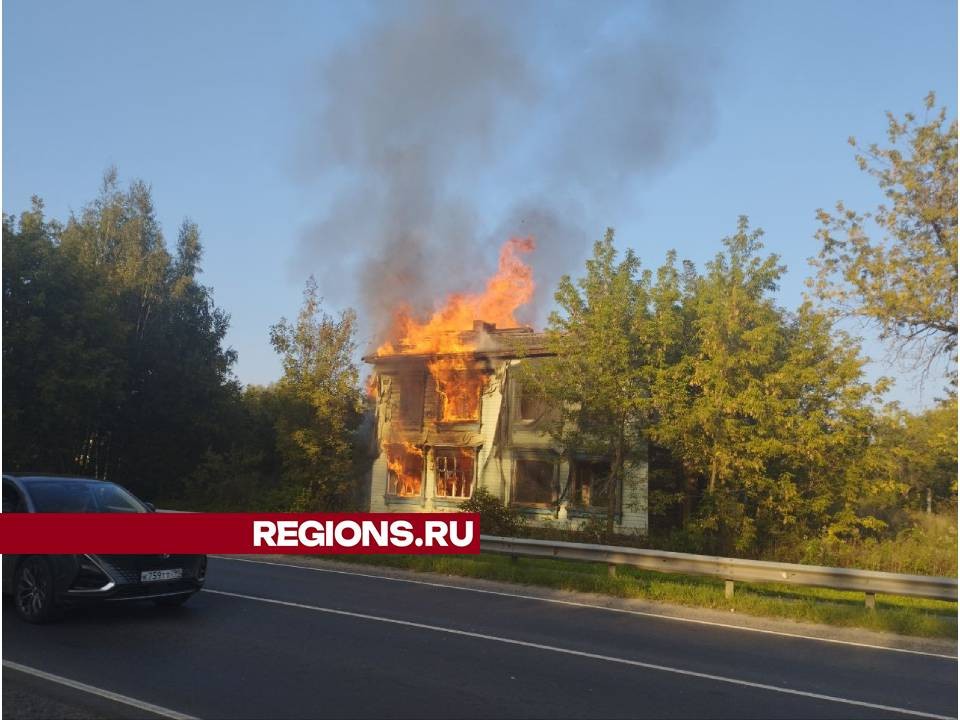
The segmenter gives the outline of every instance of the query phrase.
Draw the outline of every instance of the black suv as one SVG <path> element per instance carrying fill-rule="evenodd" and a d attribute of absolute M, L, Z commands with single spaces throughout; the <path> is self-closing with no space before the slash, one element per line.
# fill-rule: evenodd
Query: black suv
<path fill-rule="evenodd" d="M 42 623 L 54 619 L 61 607 L 93 601 L 122 601 L 151 600 L 160 605 L 180 605 L 201 589 L 205 580 L 207 561 L 206 555 L 14 555 L 4 554 L 2 564 L 3 594 L 12 594 L 17 613 L 27 622 Z M 84 478 L 20 474 L 4 474 L 2 478 L 2 511 L 51 513 L 98 512 L 146 513 L 155 511 L 152 506 L 139 500 L 128 491 L 113 483 Z"/>

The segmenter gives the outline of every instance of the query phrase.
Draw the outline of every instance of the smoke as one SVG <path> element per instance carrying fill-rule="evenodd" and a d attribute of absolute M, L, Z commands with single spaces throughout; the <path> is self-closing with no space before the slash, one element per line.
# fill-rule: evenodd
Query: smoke
<path fill-rule="evenodd" d="M 593 240 L 641 187 L 707 138 L 712 125 L 715 58 L 705 40 L 719 20 L 708 5 L 638 4 L 477 3 L 440 0 L 377 5 L 387 12 L 325 58 L 319 72 L 319 88 L 309 94 L 320 102 L 299 149 L 302 169 L 324 187 L 319 218 L 304 230 L 295 262 L 297 275 L 314 272 L 326 297 L 359 306 L 371 341 L 383 341 L 395 309 L 404 303 L 423 313 L 451 291 L 477 289 L 495 263 L 499 246 L 509 237 L 534 235 L 538 247 L 531 259 L 539 289 L 525 319 L 540 322 L 560 273 L 576 271 Z"/>

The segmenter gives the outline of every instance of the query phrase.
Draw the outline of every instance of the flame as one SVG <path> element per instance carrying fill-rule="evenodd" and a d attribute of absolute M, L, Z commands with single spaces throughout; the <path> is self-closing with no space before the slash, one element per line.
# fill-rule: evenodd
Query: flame
<path fill-rule="evenodd" d="M 535 286 L 531 269 L 519 255 L 534 251 L 535 243 L 532 237 L 510 239 L 501 248 L 497 272 L 488 279 L 485 291 L 481 293 L 455 293 L 448 296 L 444 304 L 424 322 L 417 321 L 412 315 L 409 307 L 400 308 L 395 315 L 393 336 L 400 338 L 396 344 L 389 341 L 380 346 L 377 351 L 378 355 L 405 353 L 445 353 L 468 352 L 474 349 L 471 343 L 459 337 L 459 333 L 472 329 L 475 319 L 505 327 L 517 326 L 514 311 L 531 300 Z"/>
<path fill-rule="evenodd" d="M 399 443 L 386 445 L 388 470 L 391 476 L 391 484 L 395 483 L 395 487 L 391 488 L 393 494 L 404 497 L 416 496 L 420 495 L 423 476 L 423 450 L 406 441 Z"/>
<path fill-rule="evenodd" d="M 464 357 L 445 357 L 429 363 L 427 367 L 437 382 L 437 390 L 440 397 L 440 417 L 445 422 L 460 422 L 477 420 L 480 396 L 486 383 L 486 376 L 476 372 L 471 372 Z"/>
<path fill-rule="evenodd" d="M 417 321 L 408 307 L 400 308 L 395 316 L 393 336 L 399 338 L 396 343 L 389 341 L 378 347 L 377 355 L 408 354 L 436 354 L 445 356 L 427 364 L 435 380 L 441 400 L 441 420 L 449 422 L 472 421 L 478 419 L 479 399 L 486 382 L 485 376 L 471 370 L 465 357 L 449 357 L 475 351 L 476 336 L 464 333 L 473 329 L 475 320 L 505 327 L 516 327 L 515 310 L 531 300 L 535 287 L 531 269 L 520 256 L 536 249 L 533 237 L 509 239 L 501 248 L 497 272 L 489 278 L 483 293 L 457 293 L 449 295 L 444 304 L 424 322 Z"/>
<path fill-rule="evenodd" d="M 375 373 L 371 373 L 367 378 L 365 384 L 366 395 L 371 400 L 376 401 L 379 397 L 379 384 L 378 377 Z"/>

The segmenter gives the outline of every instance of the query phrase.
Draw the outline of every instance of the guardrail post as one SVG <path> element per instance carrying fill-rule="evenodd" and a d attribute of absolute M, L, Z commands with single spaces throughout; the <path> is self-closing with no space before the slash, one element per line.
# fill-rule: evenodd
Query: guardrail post
<path fill-rule="evenodd" d="M 609 564 L 608 567 L 608 575 L 611 577 L 615 578 L 617 575 L 617 566 L 614 564 Z"/>
<path fill-rule="evenodd" d="M 875 593 L 866 592 L 865 595 L 865 607 L 871 610 L 875 610 L 876 606 L 876 597 Z"/>
<path fill-rule="evenodd" d="M 732 599 L 734 595 L 734 581 L 727 579 L 724 583 L 724 594 L 726 599 Z"/>

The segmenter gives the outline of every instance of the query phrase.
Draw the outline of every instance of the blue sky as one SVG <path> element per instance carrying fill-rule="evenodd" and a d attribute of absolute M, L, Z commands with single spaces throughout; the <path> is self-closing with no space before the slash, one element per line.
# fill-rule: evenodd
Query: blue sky
<path fill-rule="evenodd" d="M 239 351 L 238 375 L 243 382 L 265 383 L 279 376 L 279 363 L 267 343 L 269 324 L 296 313 L 304 280 L 314 272 L 331 308 L 361 304 L 349 227 L 320 252 L 304 253 L 310 228 L 327 212 L 350 166 L 319 171 L 305 159 L 323 140 L 324 126 L 315 119 L 327 96 L 330 63 L 369 40 L 377 25 L 406 11 L 398 3 L 252 2 L 65 2 L 49 0 L 8 0 L 3 5 L 3 211 L 19 214 L 34 193 L 44 197 L 50 215 L 62 218 L 92 199 L 104 168 L 115 163 L 123 180 L 139 177 L 150 183 L 168 241 L 185 215 L 199 223 L 206 249 L 203 281 L 214 288 L 216 301 L 233 316 L 228 342 Z M 621 245 L 634 247 L 647 266 L 656 266 L 670 247 L 699 264 L 711 257 L 743 213 L 766 231 L 765 244 L 790 267 L 779 294 L 787 306 L 798 303 L 815 245 L 815 210 L 840 200 L 867 210 L 879 200 L 875 185 L 856 168 L 847 137 L 883 141 L 886 111 L 919 111 L 929 89 L 957 116 L 957 10 L 954 2 L 877 2 L 745 2 L 725 4 L 689 2 L 681 9 L 699 29 L 682 43 L 701 58 L 707 103 L 685 109 L 692 127 L 703 113 L 705 122 L 675 138 L 679 148 L 667 160 L 626 177 L 614 194 L 570 192 L 570 206 L 592 238 L 614 225 Z M 586 47 L 641 32 L 650 21 L 646 6 L 543 3 L 518 18 L 526 58 L 563 96 L 566 48 Z M 475 156 L 476 193 L 463 189 L 485 237 L 511 231 L 505 210 L 516 197 L 557 186 L 557 167 L 537 161 L 536 138 L 553 132 L 549 114 L 535 115 L 515 150 L 507 140 L 488 168 Z M 899 378 L 892 396 L 915 408 L 930 403 L 941 387 L 935 379 L 920 390 L 903 370 L 877 361 L 870 372 Z M 565 245 L 561 269 L 577 272 L 589 247 Z M 881 361 L 884 350 L 863 330 L 867 353 Z M 489 266 L 500 242 L 479 246 Z"/>

